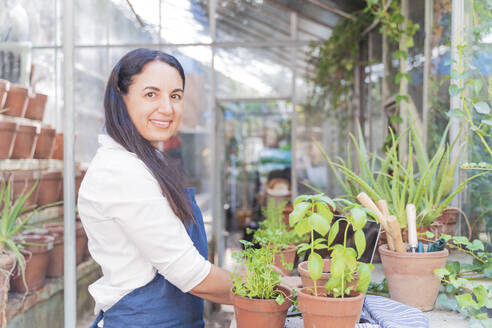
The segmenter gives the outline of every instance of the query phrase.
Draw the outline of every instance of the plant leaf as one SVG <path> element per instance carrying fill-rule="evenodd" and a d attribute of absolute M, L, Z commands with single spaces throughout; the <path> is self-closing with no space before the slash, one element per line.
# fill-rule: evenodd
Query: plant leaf
<path fill-rule="evenodd" d="M 358 260 L 362 256 L 365 250 L 366 246 L 366 241 L 364 233 L 362 229 L 355 231 L 354 238 L 356 247 L 358 255 L 357 258 Z"/>
<path fill-rule="evenodd" d="M 330 246 L 333 242 L 339 231 L 339 221 L 337 220 L 332 226 L 329 232 L 327 241 L 327 245 Z"/>
<path fill-rule="evenodd" d="M 358 292 L 365 293 L 367 290 L 369 286 L 371 279 L 371 270 L 369 265 L 365 263 L 359 263 L 358 270 L 359 279 L 357 285 L 356 289 Z"/>
<path fill-rule="evenodd" d="M 309 254 L 308 261 L 308 269 L 311 279 L 316 283 L 317 280 L 319 280 L 322 274 L 323 266 L 323 260 L 319 254 L 313 252 Z"/>
<path fill-rule="evenodd" d="M 317 232 L 322 236 L 325 236 L 328 232 L 330 228 L 330 225 L 327 219 L 317 213 L 312 213 L 310 217 L 308 218 L 310 226 Z"/>
<path fill-rule="evenodd" d="M 489 114 L 490 112 L 490 106 L 485 102 L 479 102 L 474 104 L 474 107 L 477 112 L 481 114 Z"/>

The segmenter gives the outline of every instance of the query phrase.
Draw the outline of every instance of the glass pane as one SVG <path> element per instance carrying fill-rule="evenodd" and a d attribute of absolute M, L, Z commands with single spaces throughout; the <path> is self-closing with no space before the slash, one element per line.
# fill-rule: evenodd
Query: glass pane
<path fill-rule="evenodd" d="M 75 44 L 90 44 L 88 45 L 97 44 L 107 44 L 107 29 L 109 8 L 109 1 L 91 0 L 77 0 L 75 3 L 75 25 L 74 23 L 75 31 Z M 60 7 L 62 4 L 60 1 Z"/>
<path fill-rule="evenodd" d="M 55 0 L 41 0 L 37 1 L 27 0 L 18 0 L 20 1 L 6 2 L 6 10 L 11 12 L 11 29 L 8 30 L 12 41 L 24 41 L 29 40 L 35 45 L 53 45 L 55 42 L 55 28 L 56 24 L 55 7 Z M 0 8 L 0 12 L 5 9 Z"/>
<path fill-rule="evenodd" d="M 31 83 L 35 92 L 46 94 L 48 97 L 46 108 L 43 120 L 43 123 L 56 127 L 56 78 L 55 49 L 35 49 L 32 53 L 32 63 L 33 67 Z"/>
<path fill-rule="evenodd" d="M 103 103 L 104 93 L 108 75 L 106 49 L 76 49 L 75 54 L 75 80 L 74 93 L 75 97 L 74 102 L 76 114 L 76 124 L 75 128 L 76 138 L 76 145 L 75 152 L 77 161 L 87 162 L 91 160 L 97 149 L 97 135 L 102 133 L 102 129 L 104 121 Z"/>
<path fill-rule="evenodd" d="M 223 48 L 216 51 L 215 65 L 217 76 L 217 95 L 219 98 L 240 97 L 285 97 L 291 95 L 292 73 L 290 69 L 290 52 L 288 48 L 269 48 L 265 49 L 255 48 Z"/>
<path fill-rule="evenodd" d="M 176 1 L 168 0 L 162 0 L 161 10 L 162 24 L 161 37 L 164 43 L 184 44 L 191 43 L 207 43 L 211 42 L 209 30 L 209 24 L 208 1 L 204 0 L 199 1 L 185 0 Z"/>
<path fill-rule="evenodd" d="M 370 115 L 370 149 L 373 151 L 380 151 L 384 142 L 387 130 L 387 121 L 386 117 L 383 113 L 382 94 L 383 66 L 382 57 L 382 36 L 377 31 L 373 31 L 370 35 L 371 40 L 370 53 L 370 58 L 369 73 L 368 77 L 370 80 L 369 94 L 370 100 L 370 105 L 368 109 L 368 115 Z"/>
<path fill-rule="evenodd" d="M 133 11 L 126 0 L 112 0 L 110 11 L 110 43 L 115 44 L 136 43 L 140 44 L 151 43 L 159 43 L 159 0 L 134 1 L 130 1 Z"/>
<path fill-rule="evenodd" d="M 254 2 L 243 0 L 237 1 L 222 1 L 218 2 L 217 11 L 217 41 L 241 41 L 264 40 L 288 40 L 290 37 L 290 14 L 286 11 L 270 5 L 266 1 L 260 2 L 261 1 Z"/>
<path fill-rule="evenodd" d="M 423 74 L 425 58 L 424 53 L 425 25 L 425 0 L 413 0 L 411 6 L 409 6 L 409 17 L 413 23 L 419 24 L 420 28 L 413 36 L 415 46 L 409 49 L 408 64 L 408 70 L 411 80 L 408 85 L 408 93 L 416 107 L 416 108 L 422 119 L 423 89 Z"/>

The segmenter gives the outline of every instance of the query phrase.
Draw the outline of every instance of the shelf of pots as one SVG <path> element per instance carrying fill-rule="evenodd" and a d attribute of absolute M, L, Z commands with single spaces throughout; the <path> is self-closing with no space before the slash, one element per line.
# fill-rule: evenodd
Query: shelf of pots
<path fill-rule="evenodd" d="M 274 269 L 275 251 L 270 247 L 255 248 L 253 243 L 245 241 L 241 241 L 246 249 L 233 255 L 238 264 L 231 275 L 233 286 L 232 292 L 233 294 L 233 304 L 236 318 L 237 328 L 263 327 L 278 328 L 283 328 L 285 323 L 287 312 L 292 302 L 292 291 L 281 284 L 281 274 Z"/>
<path fill-rule="evenodd" d="M 274 265 L 279 268 L 283 275 L 291 275 L 296 259 L 296 246 L 307 239 L 307 235 L 302 236 L 298 236 L 294 230 L 288 230 L 287 226 L 284 221 L 284 213 L 287 202 L 279 202 L 271 199 L 267 202 L 267 206 L 262 210 L 265 220 L 259 223 L 259 229 L 256 230 L 253 237 L 253 242 L 259 246 L 269 248 L 275 254 L 274 261 Z"/>
<path fill-rule="evenodd" d="M 298 253 L 310 252 L 307 263 L 299 263 L 298 270 L 302 275 L 302 267 L 307 267 L 309 278 L 303 277 L 303 288 L 297 292 L 298 306 L 302 313 L 304 327 L 318 327 L 325 326 L 326 322 L 330 322 L 330 327 L 353 328 L 359 320 L 361 314 L 365 293 L 368 288 L 371 278 L 372 265 L 357 261 L 365 251 L 366 242 L 364 233 L 362 229 L 367 221 L 366 212 L 359 206 L 355 204 L 346 207 L 346 216 L 332 223 L 333 211 L 336 207 L 334 201 L 322 194 L 311 196 L 303 195 L 296 198 L 293 211 L 290 215 L 290 224 L 300 236 L 308 233 L 311 237 L 310 242 L 298 245 Z M 332 244 L 339 232 L 339 228 L 342 221 L 346 222 L 343 244 Z M 353 230 L 356 249 L 347 246 L 347 233 L 350 226 Z M 331 250 L 331 258 L 324 260 L 317 252 L 324 249 Z M 323 236 L 329 236 L 314 239 L 314 231 Z"/>

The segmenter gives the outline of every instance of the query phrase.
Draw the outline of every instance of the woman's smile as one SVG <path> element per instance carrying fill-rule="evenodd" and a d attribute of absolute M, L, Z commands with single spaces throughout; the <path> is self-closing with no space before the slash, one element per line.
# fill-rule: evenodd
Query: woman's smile
<path fill-rule="evenodd" d="M 171 125 L 173 121 L 171 120 L 163 120 L 151 119 L 150 122 L 155 126 L 161 129 L 168 129 L 170 125 Z"/>

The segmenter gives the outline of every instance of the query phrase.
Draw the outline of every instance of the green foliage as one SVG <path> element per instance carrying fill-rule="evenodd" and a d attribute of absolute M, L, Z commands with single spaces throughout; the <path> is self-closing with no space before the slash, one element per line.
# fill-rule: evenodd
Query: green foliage
<path fill-rule="evenodd" d="M 479 240 L 468 241 L 468 238 L 461 236 L 453 236 L 442 234 L 441 237 L 447 241 L 447 245 L 471 256 L 474 261 L 470 264 L 466 264 L 456 261 L 447 263 L 446 267 L 435 271 L 436 275 L 440 277 L 443 286 L 440 294 L 437 300 L 437 306 L 454 311 L 458 311 L 465 316 L 472 318 L 478 323 L 485 324 L 488 319 L 486 314 L 483 308 L 492 309 L 492 286 L 486 287 L 472 280 L 485 278 L 492 279 L 492 253 L 485 251 L 484 244 Z M 433 233 L 427 231 L 426 236 L 430 241 L 435 237 Z"/>
<path fill-rule="evenodd" d="M 314 251 L 328 248 L 327 244 L 323 244 L 325 238 L 319 238 L 314 241 L 314 230 L 323 236 L 327 234 L 330 229 L 333 216 L 333 211 L 336 207 L 334 201 L 323 194 L 315 195 L 303 195 L 299 196 L 295 199 L 293 212 L 289 216 L 289 221 L 290 225 L 299 236 L 303 236 L 308 232 L 310 236 L 310 243 L 302 243 L 298 245 L 298 253 L 301 254 L 309 250 L 311 251 L 308 261 L 308 270 L 310 275 L 314 282 L 315 295 L 318 295 L 316 282 L 321 277 L 323 266 L 323 261 L 320 255 Z"/>
<path fill-rule="evenodd" d="M 280 306 L 285 300 L 285 296 L 274 288 L 281 283 L 281 277 L 280 273 L 276 272 L 273 267 L 274 261 L 274 255 L 269 248 L 254 248 L 252 243 L 242 240 L 241 242 L 245 246 L 244 250 L 233 254 L 234 260 L 239 264 L 231 274 L 231 279 L 234 287 L 233 292 L 238 295 L 252 299 L 275 299 Z"/>

